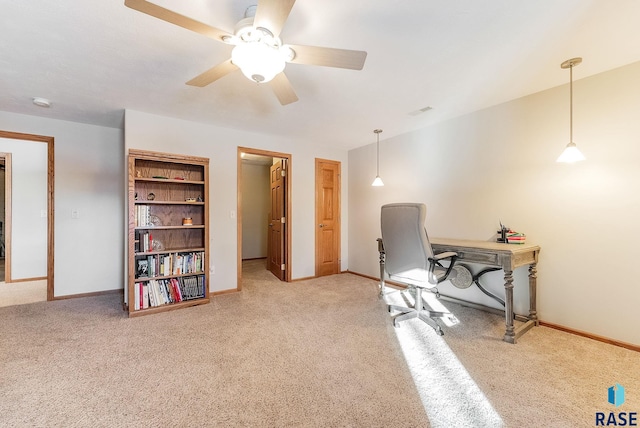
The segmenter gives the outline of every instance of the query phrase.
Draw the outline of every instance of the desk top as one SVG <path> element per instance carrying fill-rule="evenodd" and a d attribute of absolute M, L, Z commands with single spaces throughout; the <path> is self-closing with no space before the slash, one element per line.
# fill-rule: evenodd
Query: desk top
<path fill-rule="evenodd" d="M 532 244 L 513 244 L 501 243 L 490 241 L 464 240 L 460 240 L 444 238 L 433 238 L 429 240 L 436 252 L 445 251 L 452 251 L 458 253 L 459 261 L 484 264 L 491 266 L 497 266 L 509 271 L 517 267 L 537 263 L 540 246 Z"/>
<path fill-rule="evenodd" d="M 505 252 L 513 254 L 532 251 L 539 251 L 540 247 L 537 245 L 525 243 L 526 244 L 514 244 L 500 243 L 492 241 L 468 240 L 463 240 L 444 238 L 429 238 L 432 245 L 451 247 L 457 247 L 471 249 L 486 250 L 492 252 Z"/>

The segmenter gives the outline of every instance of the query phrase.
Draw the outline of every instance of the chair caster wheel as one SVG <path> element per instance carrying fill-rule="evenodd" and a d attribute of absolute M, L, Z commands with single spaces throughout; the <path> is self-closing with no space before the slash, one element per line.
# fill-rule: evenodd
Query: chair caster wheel
<path fill-rule="evenodd" d="M 436 330 L 436 332 L 439 336 L 443 336 L 444 334 L 444 330 L 443 332 L 442 328 L 438 327 Z"/>

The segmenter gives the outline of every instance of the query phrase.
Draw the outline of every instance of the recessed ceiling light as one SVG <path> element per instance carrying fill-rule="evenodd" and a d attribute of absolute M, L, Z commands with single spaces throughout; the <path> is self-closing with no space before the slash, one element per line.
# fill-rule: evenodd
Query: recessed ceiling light
<path fill-rule="evenodd" d="M 48 108 L 51 106 L 51 102 L 48 100 L 44 98 L 38 97 L 34 97 L 32 100 L 33 104 L 40 107 Z"/>
<path fill-rule="evenodd" d="M 425 106 L 427 107 L 424 107 L 415 111 L 408 113 L 409 115 L 414 116 L 421 114 L 433 109 L 433 107 L 429 106 Z"/>

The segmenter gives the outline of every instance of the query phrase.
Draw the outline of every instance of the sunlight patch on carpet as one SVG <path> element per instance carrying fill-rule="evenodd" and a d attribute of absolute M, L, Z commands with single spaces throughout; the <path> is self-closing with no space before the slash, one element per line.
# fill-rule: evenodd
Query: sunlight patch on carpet
<path fill-rule="evenodd" d="M 505 427 L 504 422 L 447 344 L 432 328 L 420 320 L 412 319 L 401 323 L 395 330 L 405 358 L 432 427 Z M 440 307 L 433 310 L 447 310 L 438 300 Z M 402 298 L 396 303 L 401 304 Z M 429 298 L 429 305 L 433 303 Z"/>

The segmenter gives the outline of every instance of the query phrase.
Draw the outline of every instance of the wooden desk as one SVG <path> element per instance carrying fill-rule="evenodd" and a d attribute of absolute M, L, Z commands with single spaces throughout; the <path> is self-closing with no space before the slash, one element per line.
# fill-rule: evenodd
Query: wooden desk
<path fill-rule="evenodd" d="M 532 244 L 507 244 L 488 241 L 460 240 L 441 238 L 430 238 L 434 254 L 449 251 L 458 252 L 458 262 L 476 263 L 484 265 L 502 268 L 504 272 L 505 302 L 505 313 L 506 331 L 504 337 L 504 341 L 515 344 L 518 338 L 534 326 L 539 324 L 536 307 L 537 274 L 537 264 L 540 247 Z M 513 296 L 513 270 L 523 265 L 529 265 L 529 286 L 530 308 L 528 317 L 523 316 L 525 323 L 516 329 L 514 327 Z"/>

